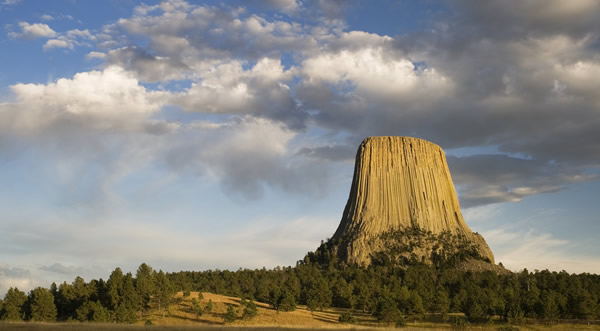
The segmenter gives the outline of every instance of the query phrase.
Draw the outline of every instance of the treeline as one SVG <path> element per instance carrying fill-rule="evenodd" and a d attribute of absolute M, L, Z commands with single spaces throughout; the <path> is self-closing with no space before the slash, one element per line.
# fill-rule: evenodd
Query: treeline
<path fill-rule="evenodd" d="M 150 308 L 167 311 L 175 291 L 204 291 L 268 303 L 275 309 L 286 311 L 294 310 L 298 304 L 307 305 L 310 310 L 321 310 L 331 307 L 347 308 L 351 311 L 369 312 L 383 322 L 398 323 L 408 316 L 419 318 L 428 313 L 437 313 L 444 317 L 453 312 L 463 312 L 470 321 L 481 322 L 493 318 L 517 324 L 526 318 L 550 320 L 563 319 L 577 319 L 590 320 L 600 318 L 600 276 L 593 274 L 570 274 L 566 272 L 530 271 L 507 274 L 462 272 L 452 268 L 436 268 L 425 265 L 399 266 L 395 265 L 375 264 L 368 267 L 348 266 L 342 268 L 300 262 L 294 267 L 235 271 L 219 270 L 167 273 L 153 271 L 148 265 L 142 263 L 135 275 L 125 274 L 118 268 L 114 270 L 107 281 L 93 280 L 87 283 L 78 276 L 72 283 L 53 284 L 49 289 L 37 288 L 27 294 L 15 288 L 9 289 L 0 305 L 0 319 L 7 320 L 120 322 L 127 323 L 142 319 Z M 345 313 L 345 318 L 352 321 L 352 316 Z"/>
<path fill-rule="evenodd" d="M 53 283 L 49 289 L 39 287 L 32 290 L 27 294 L 16 288 L 10 288 L 0 303 L 0 320 L 15 321 L 42 321 L 46 322 L 59 321 L 104 322 L 133 323 L 143 316 L 152 305 L 163 311 L 167 309 L 175 289 L 171 284 L 167 276 L 162 270 L 157 272 L 147 265 L 142 263 L 137 271 L 135 277 L 130 273 L 124 274 L 120 268 L 116 268 L 107 280 L 92 280 L 87 283 L 79 276 L 71 284 L 63 283 L 59 285 Z"/>
<path fill-rule="evenodd" d="M 579 319 L 590 320 L 600 318 L 600 275 L 542 271 L 499 274 L 489 271 L 477 273 L 459 271 L 452 268 L 436 268 L 425 265 L 414 265 L 407 268 L 390 265 L 372 265 L 368 267 L 349 266 L 338 268 L 299 263 L 296 267 L 254 270 L 186 272 L 171 273 L 167 276 L 177 289 L 206 291 L 232 296 L 247 298 L 271 304 L 275 308 L 293 310 L 296 304 L 307 305 L 310 310 L 319 310 L 330 307 L 348 308 L 355 311 L 368 312 L 385 322 L 395 322 L 407 316 L 418 318 L 427 313 L 439 313 L 443 315 L 453 312 L 463 312 L 470 321 L 481 322 L 493 318 L 500 318 L 511 323 L 520 323 L 526 318 L 550 320 L 563 319 Z"/>

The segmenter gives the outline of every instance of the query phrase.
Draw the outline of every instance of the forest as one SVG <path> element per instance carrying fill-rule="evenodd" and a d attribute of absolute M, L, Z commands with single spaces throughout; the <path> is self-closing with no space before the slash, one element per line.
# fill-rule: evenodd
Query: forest
<path fill-rule="evenodd" d="M 116 268 L 107 280 L 99 279 L 86 282 L 78 276 L 72 283 L 53 284 L 48 288 L 38 287 L 27 293 L 11 287 L 0 302 L 0 319 L 11 321 L 78 321 L 132 323 L 143 319 L 151 306 L 164 311 L 173 303 L 173 294 L 178 291 L 199 291 L 227 295 L 270 304 L 273 309 L 290 312 L 298 305 L 305 305 L 311 310 L 321 310 L 331 307 L 347 308 L 349 313 L 343 315 L 346 320 L 352 323 L 352 312 L 368 312 L 383 323 L 400 325 L 405 318 L 419 319 L 430 314 L 437 314 L 448 320 L 450 313 L 464 313 L 464 319 L 474 323 L 484 323 L 492 320 L 514 324 L 530 321 L 545 321 L 568 320 L 590 321 L 600 318 L 600 274 L 573 274 L 544 270 L 531 272 L 526 269 L 517 273 L 468 272 L 416 263 L 410 266 L 381 262 L 366 267 L 311 263 L 305 259 L 294 266 L 256 269 L 189 271 L 169 273 L 154 270 L 146 264 L 141 264 L 134 275 Z"/>

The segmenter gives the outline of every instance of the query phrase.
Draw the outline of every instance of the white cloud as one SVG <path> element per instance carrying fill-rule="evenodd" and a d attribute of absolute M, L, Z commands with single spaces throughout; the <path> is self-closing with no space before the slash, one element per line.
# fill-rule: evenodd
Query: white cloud
<path fill-rule="evenodd" d="M 58 15 L 44 14 L 40 16 L 40 19 L 44 21 L 63 20 L 74 20 L 74 18 L 70 15 L 60 14 Z"/>
<path fill-rule="evenodd" d="M 305 84 L 311 84 L 322 81 L 342 86 L 347 82 L 354 86 L 359 94 L 364 93 L 375 97 L 400 98 L 417 94 L 422 94 L 421 90 L 427 90 L 434 95 L 436 90 L 440 93 L 447 93 L 452 84 L 448 79 L 431 68 L 420 70 L 408 59 L 395 57 L 391 54 L 385 54 L 385 49 L 380 48 L 366 48 L 354 50 L 344 50 L 334 53 L 326 53 L 311 57 L 303 61 L 301 71 L 306 78 Z"/>
<path fill-rule="evenodd" d="M 56 32 L 52 29 L 46 24 L 39 23 L 31 24 L 27 22 L 19 22 L 19 27 L 21 28 L 21 32 L 10 32 L 8 36 L 15 38 L 34 39 L 42 37 L 50 38 L 56 36 Z"/>
<path fill-rule="evenodd" d="M 297 0 L 268 0 L 267 2 L 271 5 L 286 13 L 291 14 L 295 13 L 296 12 L 300 9 L 300 5 Z"/>
<path fill-rule="evenodd" d="M 13 5 L 15 5 L 21 2 L 23 0 L 3 0 L 0 4 L 8 6 Z"/>
<path fill-rule="evenodd" d="M 26 111 L 34 112 L 41 117 L 29 120 L 39 124 L 44 123 L 58 114 L 64 113 L 77 114 L 92 114 L 100 116 L 116 116 L 120 114 L 142 114 L 155 112 L 160 108 L 161 104 L 158 92 L 150 92 L 138 84 L 137 79 L 119 67 L 109 67 L 101 71 L 94 71 L 78 73 L 72 79 L 62 78 L 53 83 L 45 84 L 16 84 L 10 87 L 16 97 L 17 105 Z"/>
<path fill-rule="evenodd" d="M 59 34 L 57 38 L 48 40 L 43 46 L 43 50 L 48 50 L 54 48 L 67 48 L 72 50 L 76 46 L 84 45 L 88 45 L 86 42 L 96 40 L 96 36 L 92 35 L 87 29 L 85 30 L 73 29 L 63 33 Z"/>
<path fill-rule="evenodd" d="M 32 288 L 33 283 L 30 271 L 26 269 L 19 267 L 12 267 L 5 263 L 0 262 L 0 296 L 3 296 L 10 287 L 17 287 L 22 291 L 26 291 Z"/>
<path fill-rule="evenodd" d="M 189 111 L 232 113 L 257 113 L 263 110 L 258 108 L 274 100 L 268 100 L 269 96 L 277 98 L 285 97 L 288 91 L 280 85 L 292 78 L 292 71 L 284 69 L 278 60 L 264 58 L 259 61 L 251 69 L 245 70 L 241 61 L 234 61 L 218 65 L 206 72 L 200 74 L 201 83 L 193 83 L 189 90 L 176 96 L 173 101 Z M 267 94 L 266 88 L 270 90 Z"/>
<path fill-rule="evenodd" d="M 508 270 L 518 271 L 526 268 L 531 271 L 535 269 L 542 270 L 547 269 L 555 271 L 565 270 L 571 273 L 580 273 L 585 272 L 600 273 L 600 258 L 592 256 L 575 255 L 568 253 L 568 249 L 572 249 L 577 244 L 568 240 L 557 238 L 550 234 L 531 229 L 525 232 L 523 231 L 514 232 L 501 229 L 482 232 L 482 234 L 490 246 L 494 248 L 495 260 L 502 263 Z"/>
<path fill-rule="evenodd" d="M 106 58 L 106 54 L 101 52 L 93 51 L 91 52 L 89 52 L 86 56 L 87 59 L 104 59 Z"/>
<path fill-rule="evenodd" d="M 254 199 L 260 198 L 265 185 L 285 187 L 287 181 L 295 183 L 297 179 L 292 175 L 293 169 L 287 169 L 285 161 L 288 152 L 287 147 L 288 142 L 295 136 L 294 132 L 287 129 L 280 123 L 265 119 L 247 117 L 219 125 L 192 125 L 188 127 L 186 135 L 191 138 L 186 141 L 179 141 L 166 152 L 165 160 L 173 170 L 210 175 L 222 182 L 226 189 L 235 194 L 242 194 L 245 198 Z"/>
<path fill-rule="evenodd" d="M 44 21 L 50 21 L 55 19 L 52 15 L 46 14 L 44 14 L 40 16 L 40 19 Z"/>
<path fill-rule="evenodd" d="M 303 127 L 307 114 L 299 108 L 299 105 L 293 97 L 291 89 L 287 84 L 294 76 L 296 68 L 285 69 L 279 60 L 267 58 L 262 58 L 253 67 L 245 69 L 243 62 L 235 60 L 214 65 L 205 71 L 197 73 L 199 82 L 193 83 L 189 89 L 171 95 L 170 102 L 180 106 L 187 111 L 208 113 L 231 114 L 251 114 L 255 116 L 265 117 L 281 121 L 296 129 Z"/>
<path fill-rule="evenodd" d="M 43 50 L 48 50 L 54 48 L 64 48 L 73 49 L 73 44 L 68 42 L 67 40 L 55 39 L 49 39 L 43 46 Z"/>

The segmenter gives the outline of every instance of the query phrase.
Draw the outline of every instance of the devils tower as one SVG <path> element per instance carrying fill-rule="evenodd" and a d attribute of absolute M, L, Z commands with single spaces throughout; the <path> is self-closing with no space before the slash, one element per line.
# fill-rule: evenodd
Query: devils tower
<path fill-rule="evenodd" d="M 368 265 L 377 253 L 394 251 L 397 256 L 406 259 L 410 258 L 427 263 L 432 263 L 436 258 L 452 256 L 466 249 L 481 259 L 493 263 L 495 258 L 481 235 L 472 232 L 463 219 L 455 189 L 443 150 L 434 143 L 419 138 L 386 136 L 366 138 L 358 148 L 351 190 L 340 224 L 330 241 L 329 250 L 345 262 Z"/>

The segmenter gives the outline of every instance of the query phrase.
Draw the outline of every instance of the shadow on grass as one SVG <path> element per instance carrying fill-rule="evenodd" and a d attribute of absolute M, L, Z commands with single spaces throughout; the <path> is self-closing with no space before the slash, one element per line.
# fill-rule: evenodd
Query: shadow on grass
<path fill-rule="evenodd" d="M 0 330 L 41 330 L 45 331 L 64 330 L 84 330 L 88 331 L 101 330 L 167 330 L 171 331 L 184 330 L 232 331 L 296 331 L 312 331 L 316 328 L 290 328 L 271 326 L 264 327 L 259 326 L 255 327 L 251 326 L 220 326 L 212 325 L 190 326 L 147 326 L 120 324 L 106 324 L 84 323 L 44 323 L 22 322 L 9 323 L 7 322 L 0 322 Z M 346 328 L 336 328 L 336 331 L 354 330 L 356 328 L 348 327 Z"/>

